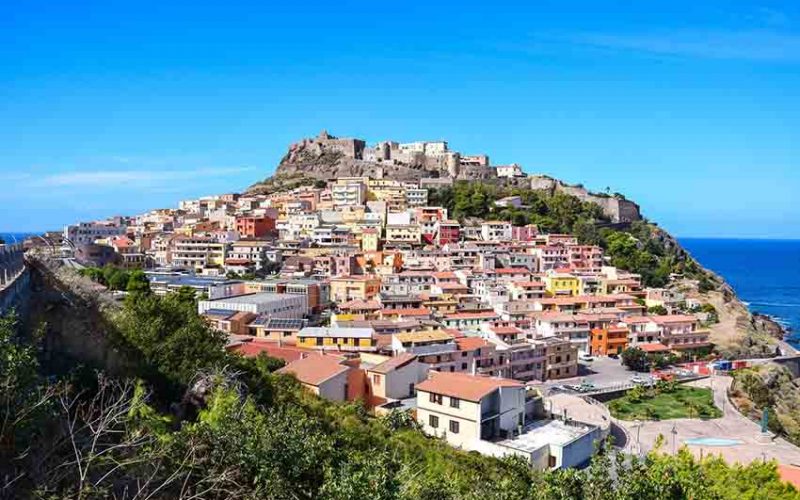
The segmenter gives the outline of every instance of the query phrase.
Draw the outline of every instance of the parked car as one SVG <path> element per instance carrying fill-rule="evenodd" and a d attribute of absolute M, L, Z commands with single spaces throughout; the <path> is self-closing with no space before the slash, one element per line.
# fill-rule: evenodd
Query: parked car
<path fill-rule="evenodd" d="M 630 381 L 635 384 L 648 384 L 652 383 L 652 379 L 649 376 L 635 375 L 631 377 Z"/>
<path fill-rule="evenodd" d="M 594 357 L 587 353 L 586 353 L 581 352 L 578 356 L 580 361 L 590 362 L 594 360 Z"/>

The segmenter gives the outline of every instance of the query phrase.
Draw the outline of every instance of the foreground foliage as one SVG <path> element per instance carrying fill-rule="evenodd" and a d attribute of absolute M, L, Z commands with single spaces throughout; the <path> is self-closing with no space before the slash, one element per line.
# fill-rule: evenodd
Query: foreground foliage
<path fill-rule="evenodd" d="M 654 452 L 641 460 L 616 454 L 604 447 L 588 469 L 547 472 L 532 472 L 526 463 L 513 459 L 500 460 L 453 449 L 440 440 L 424 437 L 407 414 L 396 413 L 380 418 L 369 417 L 358 403 L 332 404 L 303 391 L 295 379 L 273 373 L 278 364 L 265 359 L 244 359 L 223 350 L 224 339 L 207 328 L 194 313 L 193 298 L 187 293 L 160 298 L 144 291 L 131 293 L 112 319 L 117 327 L 115 344 L 137 358 L 129 379 L 111 379 L 101 373 L 91 378 L 76 375 L 55 380 L 47 376 L 47 363 L 38 363 L 36 342 L 21 338 L 12 318 L 0 321 L 0 423 L 0 497 L 95 498 L 192 498 L 343 499 L 348 498 L 405 499 L 647 499 L 798 498 L 797 491 L 777 480 L 776 464 L 756 462 L 746 467 L 728 465 L 716 458 L 694 459 L 686 450 L 676 457 Z"/>

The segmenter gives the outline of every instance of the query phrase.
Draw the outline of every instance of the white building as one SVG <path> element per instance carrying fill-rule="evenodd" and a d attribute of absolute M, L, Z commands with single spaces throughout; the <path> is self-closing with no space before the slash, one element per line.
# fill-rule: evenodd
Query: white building
<path fill-rule="evenodd" d="M 81 222 L 75 225 L 67 225 L 64 229 L 64 238 L 69 240 L 76 246 L 92 244 L 97 239 L 109 238 L 115 236 L 123 235 L 127 232 L 125 226 L 102 222 Z"/>
<path fill-rule="evenodd" d="M 512 226 L 510 222 L 500 221 L 486 221 L 481 224 L 481 238 L 485 241 L 510 241 L 512 237 Z"/>
<path fill-rule="evenodd" d="M 211 309 L 247 312 L 267 315 L 278 318 L 301 319 L 308 313 L 308 298 L 304 295 L 268 293 L 256 293 L 211 300 L 203 300 L 198 302 L 198 313 L 202 314 Z"/>

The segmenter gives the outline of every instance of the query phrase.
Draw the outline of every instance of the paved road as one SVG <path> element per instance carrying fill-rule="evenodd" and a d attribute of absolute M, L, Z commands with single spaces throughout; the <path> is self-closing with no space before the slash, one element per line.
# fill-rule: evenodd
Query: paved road
<path fill-rule="evenodd" d="M 579 362 L 579 376 L 566 379 L 550 380 L 541 385 L 546 388 L 561 385 L 579 384 L 583 381 L 594 384 L 597 388 L 617 386 L 630 382 L 631 377 L 637 374 L 636 372 L 630 371 L 617 359 L 602 357 L 590 362 Z"/>
<path fill-rule="evenodd" d="M 619 421 L 626 429 L 630 438 L 625 448 L 627 452 L 640 454 L 650 451 L 654 446 L 659 435 L 665 436 L 665 445 L 661 451 L 670 452 L 681 447 L 686 439 L 704 437 L 740 440 L 740 444 L 722 447 L 689 445 L 688 449 L 698 456 L 712 454 L 722 455 L 727 461 L 747 463 L 755 460 L 774 459 L 783 464 L 800 464 L 800 449 L 780 438 L 763 440 L 760 430 L 760 426 L 740 414 L 727 400 L 727 391 L 732 381 L 728 376 L 714 376 L 688 384 L 699 387 L 713 387 L 715 402 L 724 412 L 721 418 L 709 420 L 689 419 L 677 419 L 639 423 Z"/>

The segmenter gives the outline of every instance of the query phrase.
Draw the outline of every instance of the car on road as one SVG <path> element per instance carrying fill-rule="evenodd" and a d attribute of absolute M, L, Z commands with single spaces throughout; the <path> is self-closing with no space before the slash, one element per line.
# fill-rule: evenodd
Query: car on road
<path fill-rule="evenodd" d="M 587 353 L 580 352 L 578 356 L 579 360 L 586 362 L 589 362 L 594 361 L 594 357 Z"/>

